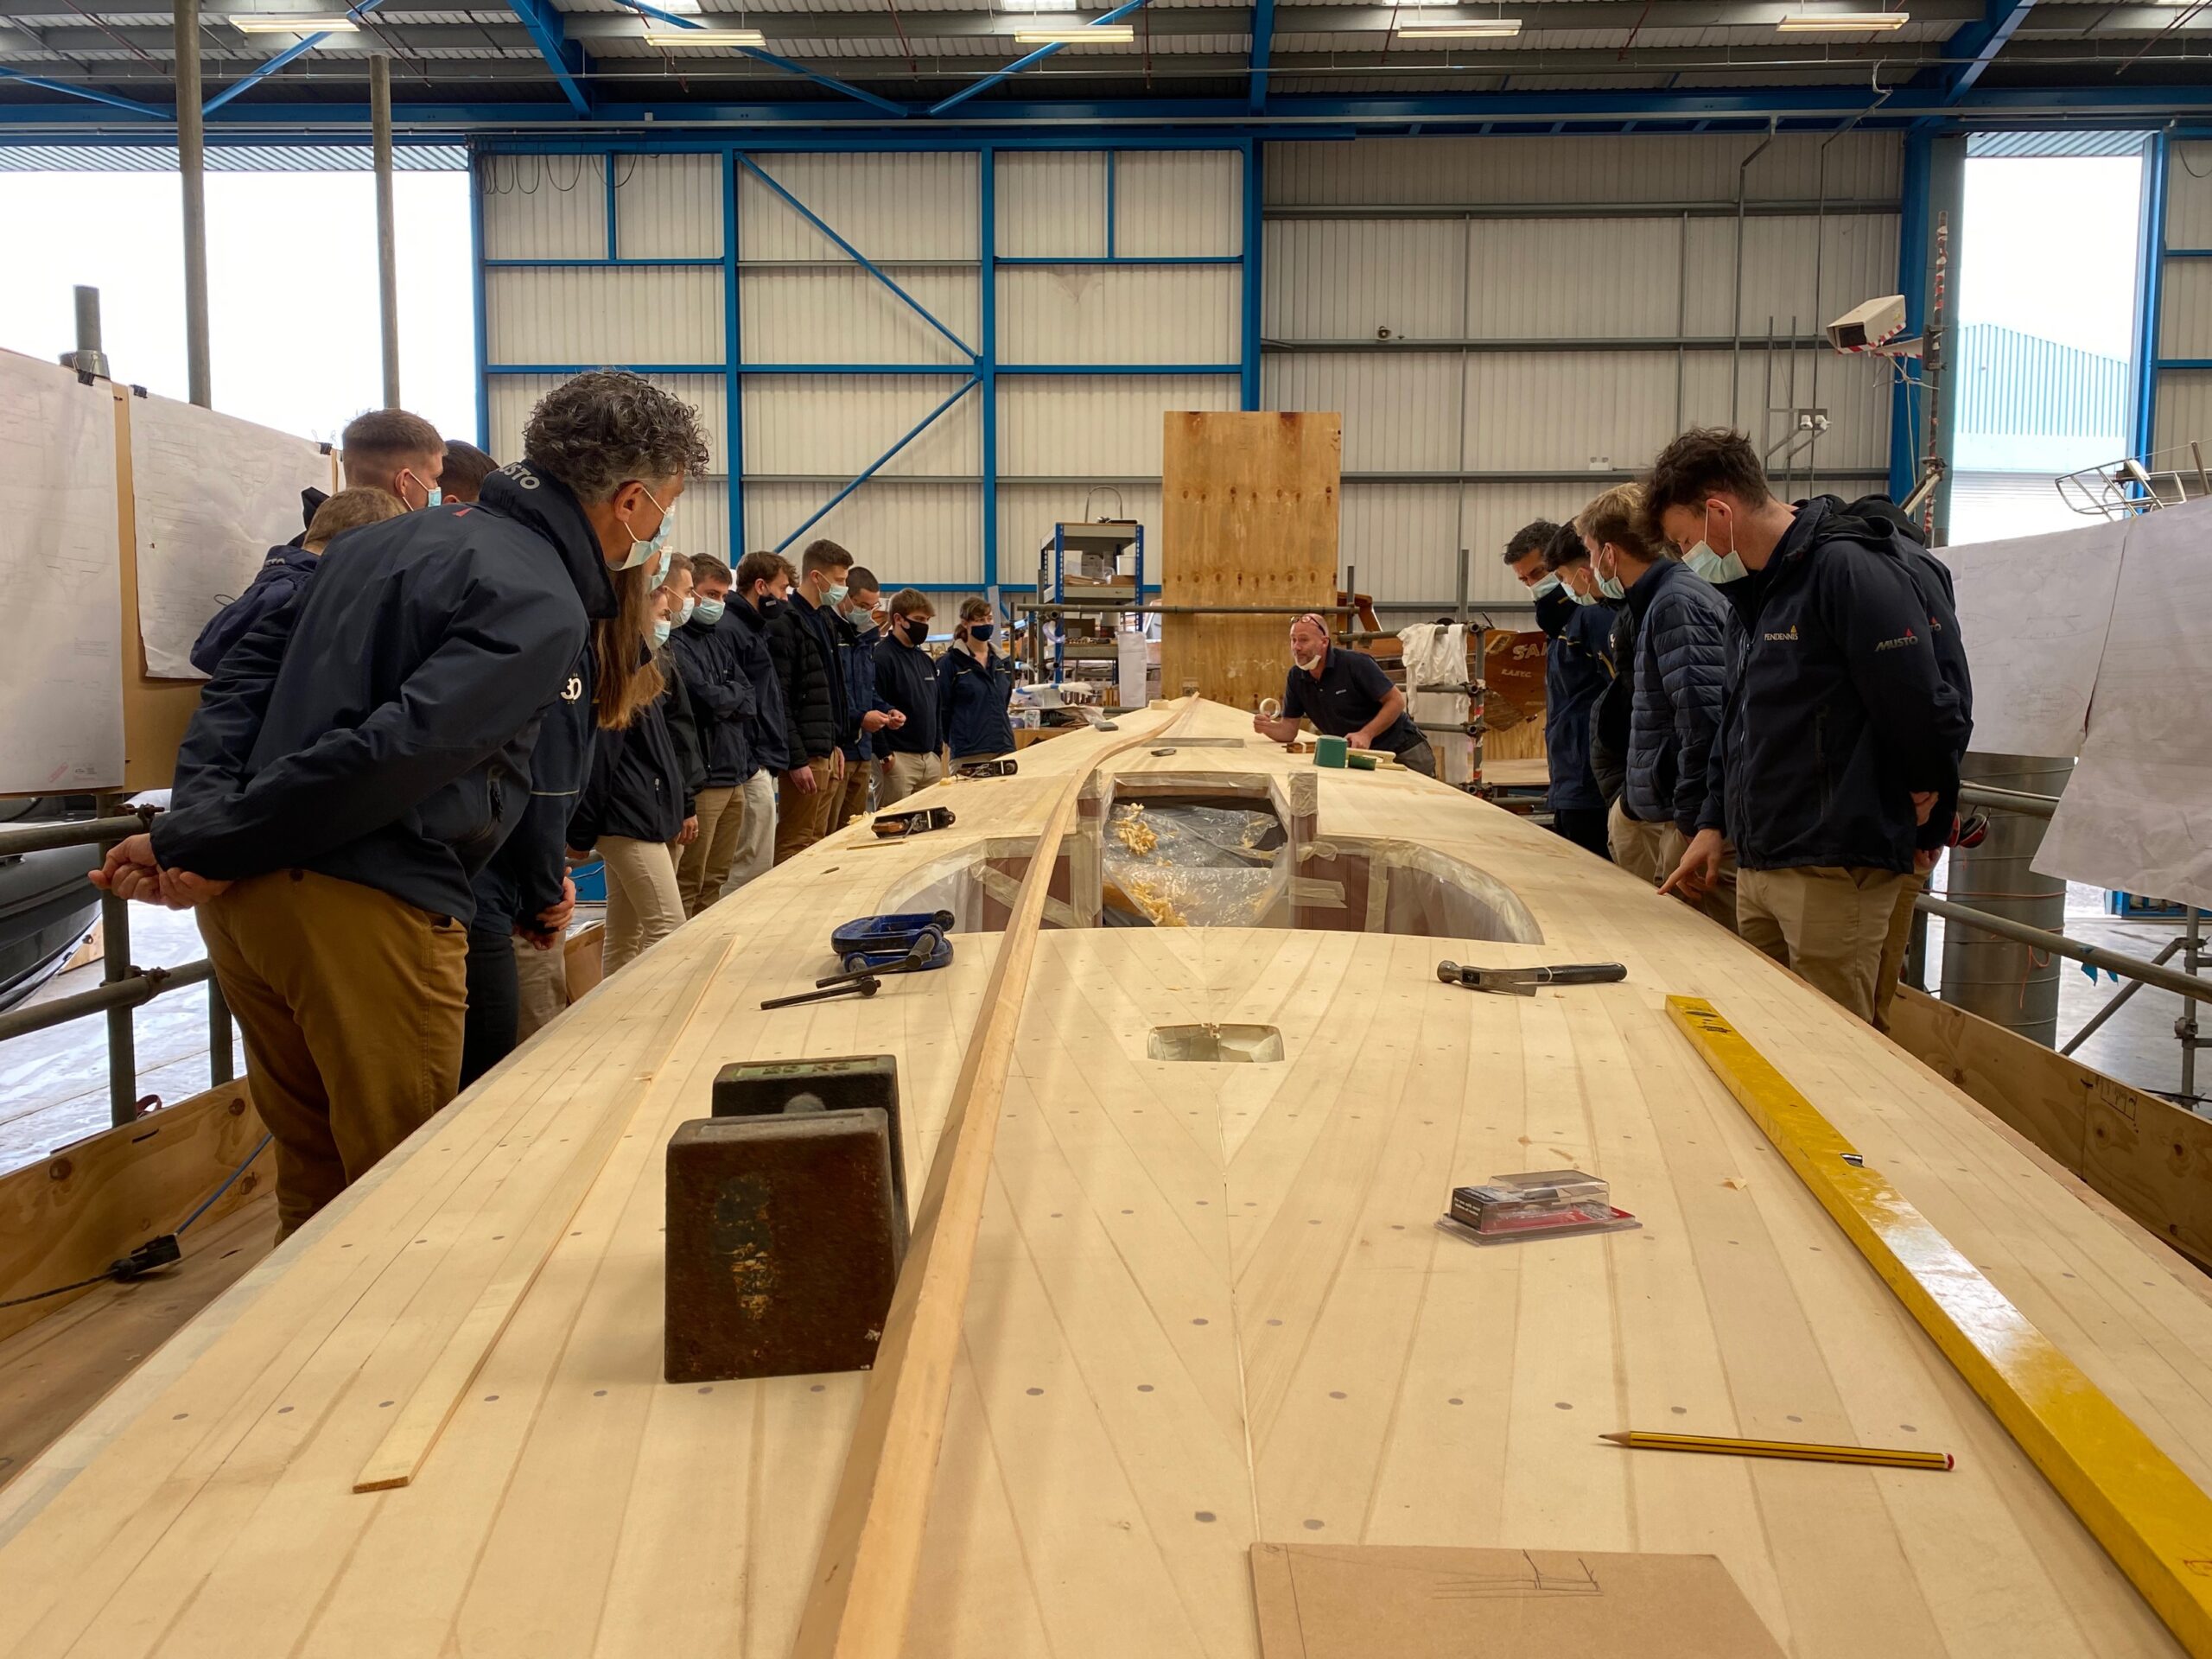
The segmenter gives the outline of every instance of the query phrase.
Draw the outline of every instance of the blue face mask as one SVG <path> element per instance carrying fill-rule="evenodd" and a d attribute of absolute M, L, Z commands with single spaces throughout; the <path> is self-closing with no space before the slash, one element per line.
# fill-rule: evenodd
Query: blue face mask
<path fill-rule="evenodd" d="M 1624 599 L 1625 590 L 1617 577 L 1608 576 L 1599 579 L 1599 593 L 1605 598 L 1618 601 Z"/>
<path fill-rule="evenodd" d="M 1740 579 L 1748 574 L 1739 555 L 1732 551 L 1726 556 L 1716 554 L 1707 542 L 1701 541 L 1685 553 L 1684 561 L 1699 576 L 1716 585 Z"/>
<path fill-rule="evenodd" d="M 436 486 L 431 486 L 427 493 L 427 507 L 434 508 L 442 505 L 442 489 Z"/>
<path fill-rule="evenodd" d="M 841 583 L 828 588 L 823 594 L 823 602 L 826 607 L 834 607 L 840 606 L 849 592 L 849 585 Z"/>
<path fill-rule="evenodd" d="M 632 545 L 626 557 L 613 567 L 618 569 L 633 569 L 658 556 L 672 528 L 672 512 L 661 505 L 650 491 L 645 491 L 645 498 L 662 512 L 660 524 L 652 537 L 646 540 L 637 539 L 632 531 Z"/>
<path fill-rule="evenodd" d="M 1548 573 L 1530 589 L 1534 597 L 1540 598 L 1546 596 L 1560 589 L 1562 584 L 1556 573 Z"/>
<path fill-rule="evenodd" d="M 1586 594 L 1571 588 L 1567 590 L 1568 595 L 1577 605 L 1586 606 L 1597 603 L 1597 596 L 1593 594 Z"/>
<path fill-rule="evenodd" d="M 726 612 L 726 601 L 719 598 L 697 600 L 693 611 L 693 619 L 710 626 L 718 623 Z"/>
<path fill-rule="evenodd" d="M 666 619 L 657 620 L 653 626 L 654 639 L 657 645 L 664 645 L 669 639 L 671 630 L 671 622 Z"/>

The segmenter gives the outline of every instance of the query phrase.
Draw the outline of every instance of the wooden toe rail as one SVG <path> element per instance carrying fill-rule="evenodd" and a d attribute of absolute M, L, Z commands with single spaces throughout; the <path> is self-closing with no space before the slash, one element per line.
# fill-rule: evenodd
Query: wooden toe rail
<path fill-rule="evenodd" d="M 945 1124 L 914 1221 L 912 1243 L 901 1272 L 802 1615 L 793 1653 L 802 1659 L 891 1659 L 901 1650 L 919 1563 L 922 1537 L 941 1446 L 1003 1091 L 1055 861 L 1085 782 L 1096 768 L 1128 749 L 1170 734 L 1192 707 L 1186 699 L 1171 719 L 1116 741 L 1070 776 L 1041 829 L 1007 922 L 949 1105 Z"/>

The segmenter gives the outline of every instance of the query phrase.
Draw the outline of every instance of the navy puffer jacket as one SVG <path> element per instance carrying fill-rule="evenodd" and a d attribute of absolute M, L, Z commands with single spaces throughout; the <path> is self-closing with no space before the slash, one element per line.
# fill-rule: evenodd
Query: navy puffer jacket
<path fill-rule="evenodd" d="M 1673 823 L 1688 836 L 1697 833 L 1705 804 L 1710 752 L 1721 717 L 1726 659 L 1727 607 L 1713 586 L 1676 561 L 1662 558 L 1628 589 L 1628 605 L 1637 619 L 1637 662 L 1626 763 L 1625 809 L 1631 817 L 1647 823 Z"/>

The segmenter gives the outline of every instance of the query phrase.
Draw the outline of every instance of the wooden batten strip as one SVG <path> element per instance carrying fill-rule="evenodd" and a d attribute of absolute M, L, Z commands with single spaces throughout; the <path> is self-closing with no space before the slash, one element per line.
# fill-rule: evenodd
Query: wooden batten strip
<path fill-rule="evenodd" d="M 1193 700 L 1185 699 L 1167 721 L 1118 741 L 1068 778 L 1040 830 L 1005 930 L 954 1086 L 935 1158 L 914 1218 L 912 1242 L 894 1294 L 874 1370 L 871 1372 L 793 1647 L 795 1659 L 893 1659 L 902 1651 L 944 1427 L 1003 1092 L 1056 857 L 1088 776 L 1116 756 L 1173 731 L 1189 715 Z"/>
<path fill-rule="evenodd" d="M 2212 1659 L 2212 1501 L 2148 1436 L 1843 1137 L 1832 1123 L 1707 1001 L 1669 995 L 1667 1008 L 1711 1069 L 2190 1655 Z"/>

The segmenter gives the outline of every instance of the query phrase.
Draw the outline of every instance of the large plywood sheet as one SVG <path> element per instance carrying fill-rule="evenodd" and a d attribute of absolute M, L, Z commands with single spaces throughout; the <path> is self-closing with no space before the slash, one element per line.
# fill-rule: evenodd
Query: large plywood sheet
<path fill-rule="evenodd" d="M 115 434 L 108 387 L 80 385 L 74 372 L 21 355 L 0 353 L 0 568 L 10 597 L 0 617 L 0 671 L 4 671 L 9 718 L 0 724 L 0 792 L 70 793 L 121 783 L 124 766 L 120 632 L 116 607 L 108 599 L 118 554 Z"/>
<path fill-rule="evenodd" d="M 190 650 L 207 620 L 249 585 L 273 546 L 287 541 L 300 529 L 302 488 L 334 488 L 331 458 L 318 444 L 207 409 L 156 397 L 137 399 L 130 422 L 140 629 L 145 673 L 154 678 L 202 678 L 188 660 Z"/>
<path fill-rule="evenodd" d="M 1167 605 L 1274 606 L 1316 609 L 1333 602 L 1337 591 L 1342 440 L 1340 416 L 1336 413 L 1168 411 L 1164 419 L 1161 602 Z M 1162 690 L 1170 697 L 1194 688 L 1203 697 L 1251 711 L 1263 696 L 1280 696 L 1289 665 L 1287 637 L 1291 614 L 1258 616 L 1166 616 L 1162 619 Z"/>

